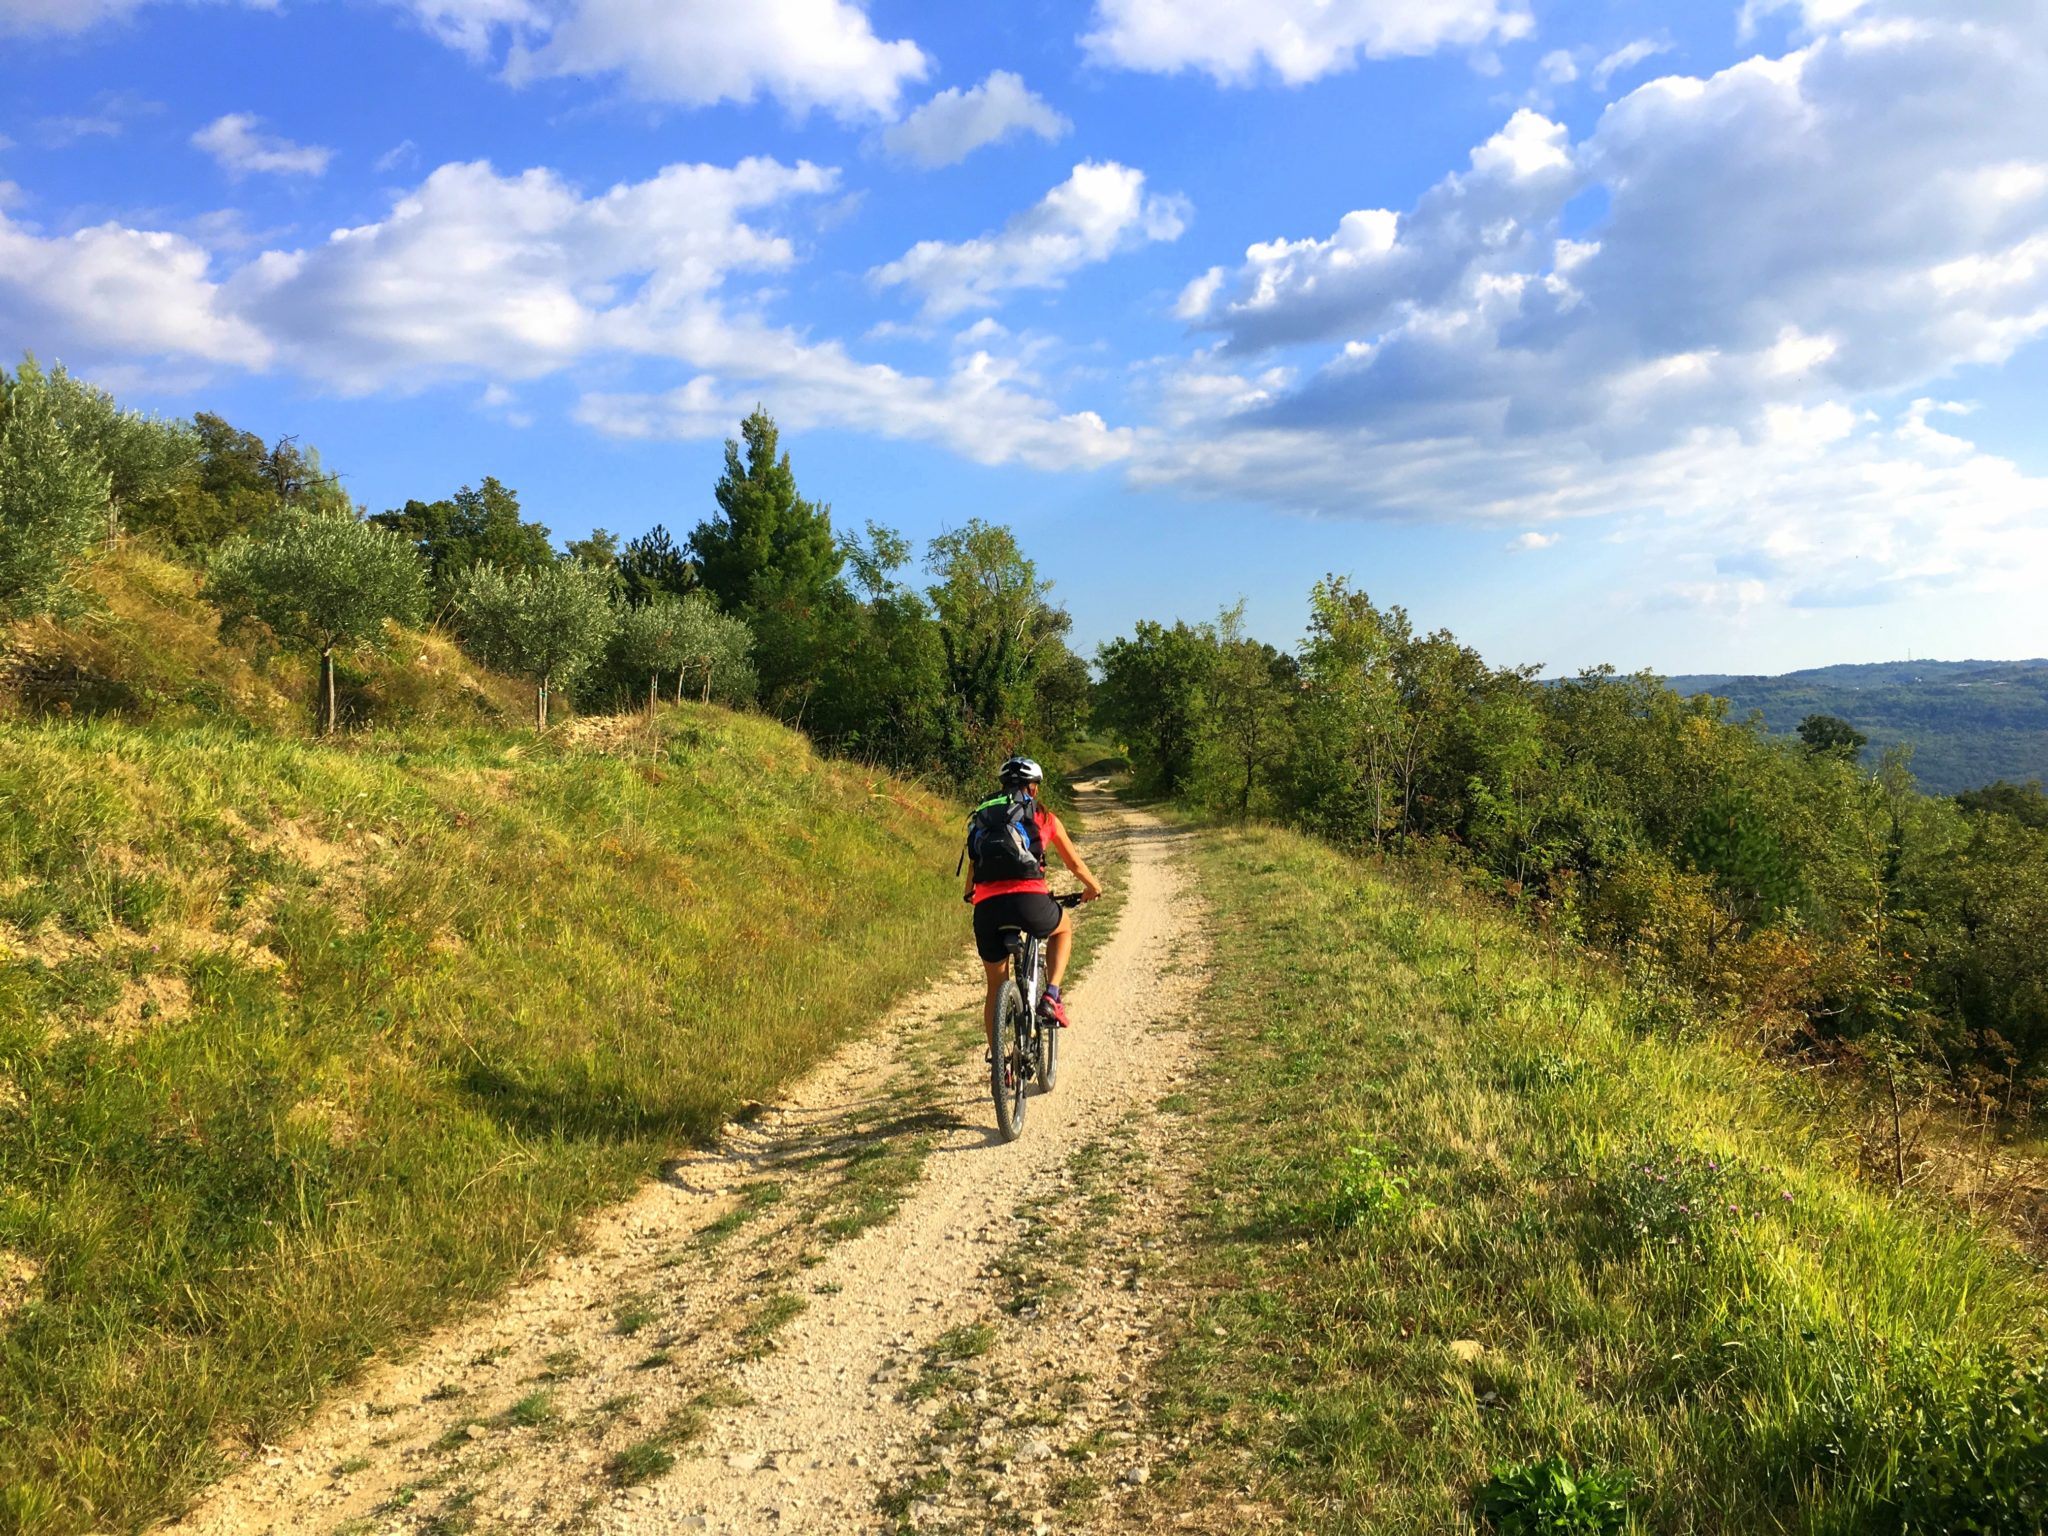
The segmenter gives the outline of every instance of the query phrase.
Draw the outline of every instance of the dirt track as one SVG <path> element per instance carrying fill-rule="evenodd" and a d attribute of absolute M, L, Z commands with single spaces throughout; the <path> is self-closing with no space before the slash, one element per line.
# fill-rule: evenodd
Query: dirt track
<path fill-rule="evenodd" d="M 1159 1105 L 1183 1085 L 1195 1044 L 1182 1028 L 1202 981 L 1204 928 L 1171 831 L 1093 790 L 1084 796 L 1092 844 L 1120 849 L 1126 899 L 1071 999 L 1058 1091 L 1032 1099 L 1022 1140 L 996 1141 L 980 1037 L 978 967 L 966 951 L 957 975 L 901 1009 L 709 1152 L 678 1160 L 629 1205 L 594 1224 L 585 1247 L 489 1309 L 378 1368 L 285 1447 L 269 1448 L 172 1529 L 198 1535 L 499 1530 L 685 1531 L 1104 1530 L 1177 1523 L 1151 1486 L 1153 1465 L 1175 1449 L 1151 1440 L 1139 1407 L 1143 1371 L 1163 1343 L 1153 1265 L 1170 1234 L 1183 1122 Z"/>

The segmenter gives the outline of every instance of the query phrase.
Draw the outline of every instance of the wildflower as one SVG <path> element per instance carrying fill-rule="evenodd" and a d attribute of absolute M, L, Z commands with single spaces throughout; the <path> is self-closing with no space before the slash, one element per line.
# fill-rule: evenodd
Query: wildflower
<path fill-rule="evenodd" d="M 1781 1201 L 1790 1202 L 1793 1200 L 1793 1195 L 1788 1189 L 1781 1192 Z"/>

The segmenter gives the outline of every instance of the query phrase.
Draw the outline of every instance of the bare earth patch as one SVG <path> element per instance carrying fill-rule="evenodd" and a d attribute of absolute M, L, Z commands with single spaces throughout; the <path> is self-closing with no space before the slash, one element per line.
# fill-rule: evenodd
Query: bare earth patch
<path fill-rule="evenodd" d="M 958 972 L 724 1136 L 716 1150 L 686 1157 L 494 1308 L 376 1368 L 284 1447 L 264 1447 L 174 1529 L 202 1536 L 265 1532 L 698 1531 L 1099 1530 L 1169 1524 L 1174 1446 L 1148 1438 L 1142 1387 L 1173 1307 L 1154 1270 L 1173 1237 L 1188 1131 L 1162 1104 L 1186 1086 L 1197 1045 L 1185 1025 L 1204 981 L 1205 930 L 1172 833 L 1096 791 L 1086 798 L 1092 835 L 1124 844 L 1128 900 L 1071 999 L 1057 1092 L 1033 1098 L 1023 1138 L 997 1142 L 982 1057 L 979 968 L 967 953 Z"/>

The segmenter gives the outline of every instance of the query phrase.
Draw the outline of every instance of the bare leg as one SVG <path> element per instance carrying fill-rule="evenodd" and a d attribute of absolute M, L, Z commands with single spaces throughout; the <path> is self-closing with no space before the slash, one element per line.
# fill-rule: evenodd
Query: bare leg
<path fill-rule="evenodd" d="M 986 977 L 986 992 L 984 1013 L 985 1031 L 990 1050 L 994 1047 L 995 1025 L 1002 992 L 1008 977 L 1008 961 L 984 962 Z"/>
<path fill-rule="evenodd" d="M 1046 948 L 1048 960 L 1048 983 L 1055 988 L 1061 984 L 1070 957 L 1073 935 L 1072 913 L 1063 910 L 1060 925 L 1046 941 Z"/>

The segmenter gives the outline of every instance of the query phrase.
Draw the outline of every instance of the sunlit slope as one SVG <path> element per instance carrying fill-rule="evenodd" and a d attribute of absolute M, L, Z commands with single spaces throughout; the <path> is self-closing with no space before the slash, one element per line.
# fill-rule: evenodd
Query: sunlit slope
<path fill-rule="evenodd" d="M 2041 1531 L 2048 1502 L 2047 1370 L 2041 1362 L 2048 1285 L 1998 1230 L 1938 1201 L 1900 1195 L 1860 1175 L 1855 1142 L 1866 1126 L 1807 1081 L 1671 1011 L 1574 946 L 1533 934 L 1450 880 L 1411 868 L 1412 883 L 1293 833 L 1213 828 L 1197 846 L 1216 931 L 1215 975 L 1203 1017 L 1221 1056 L 1198 1093 L 1209 1142 L 1192 1270 L 1203 1300 L 1170 1367 L 1170 1400 L 1218 1493 L 1247 1485 L 1278 1506 L 1290 1532 L 1433 1533 L 1469 1529 L 1475 1502 L 1507 1531 L 1904 1533 Z M 1627 1514 L 1595 1518 L 1607 1495 Z"/>
<path fill-rule="evenodd" d="M 0 1424 L 0 1530 L 130 1529 L 171 1506 L 239 1446 L 270 1436 L 374 1348 L 505 1282 L 682 1143 L 857 1030 L 960 943 L 951 808 L 894 779 L 818 759 L 801 737 L 758 719 L 687 705 L 650 726 L 592 721 L 579 741 L 483 730 L 323 746 L 228 725 L 152 729 L 107 722 L 0 726 Z"/>
<path fill-rule="evenodd" d="M 309 729 L 314 718 L 316 657 L 269 643 L 259 634 L 222 637 L 219 611 L 199 597 L 201 576 L 195 567 L 159 556 L 131 543 L 81 569 L 81 611 L 61 618 L 0 625 L 0 716 L 111 717 L 154 723 L 232 721 L 267 729 Z M 475 664 L 444 634 L 395 631 L 385 653 L 338 658 L 342 719 L 381 727 L 521 722 L 532 714 L 530 690 Z"/>

